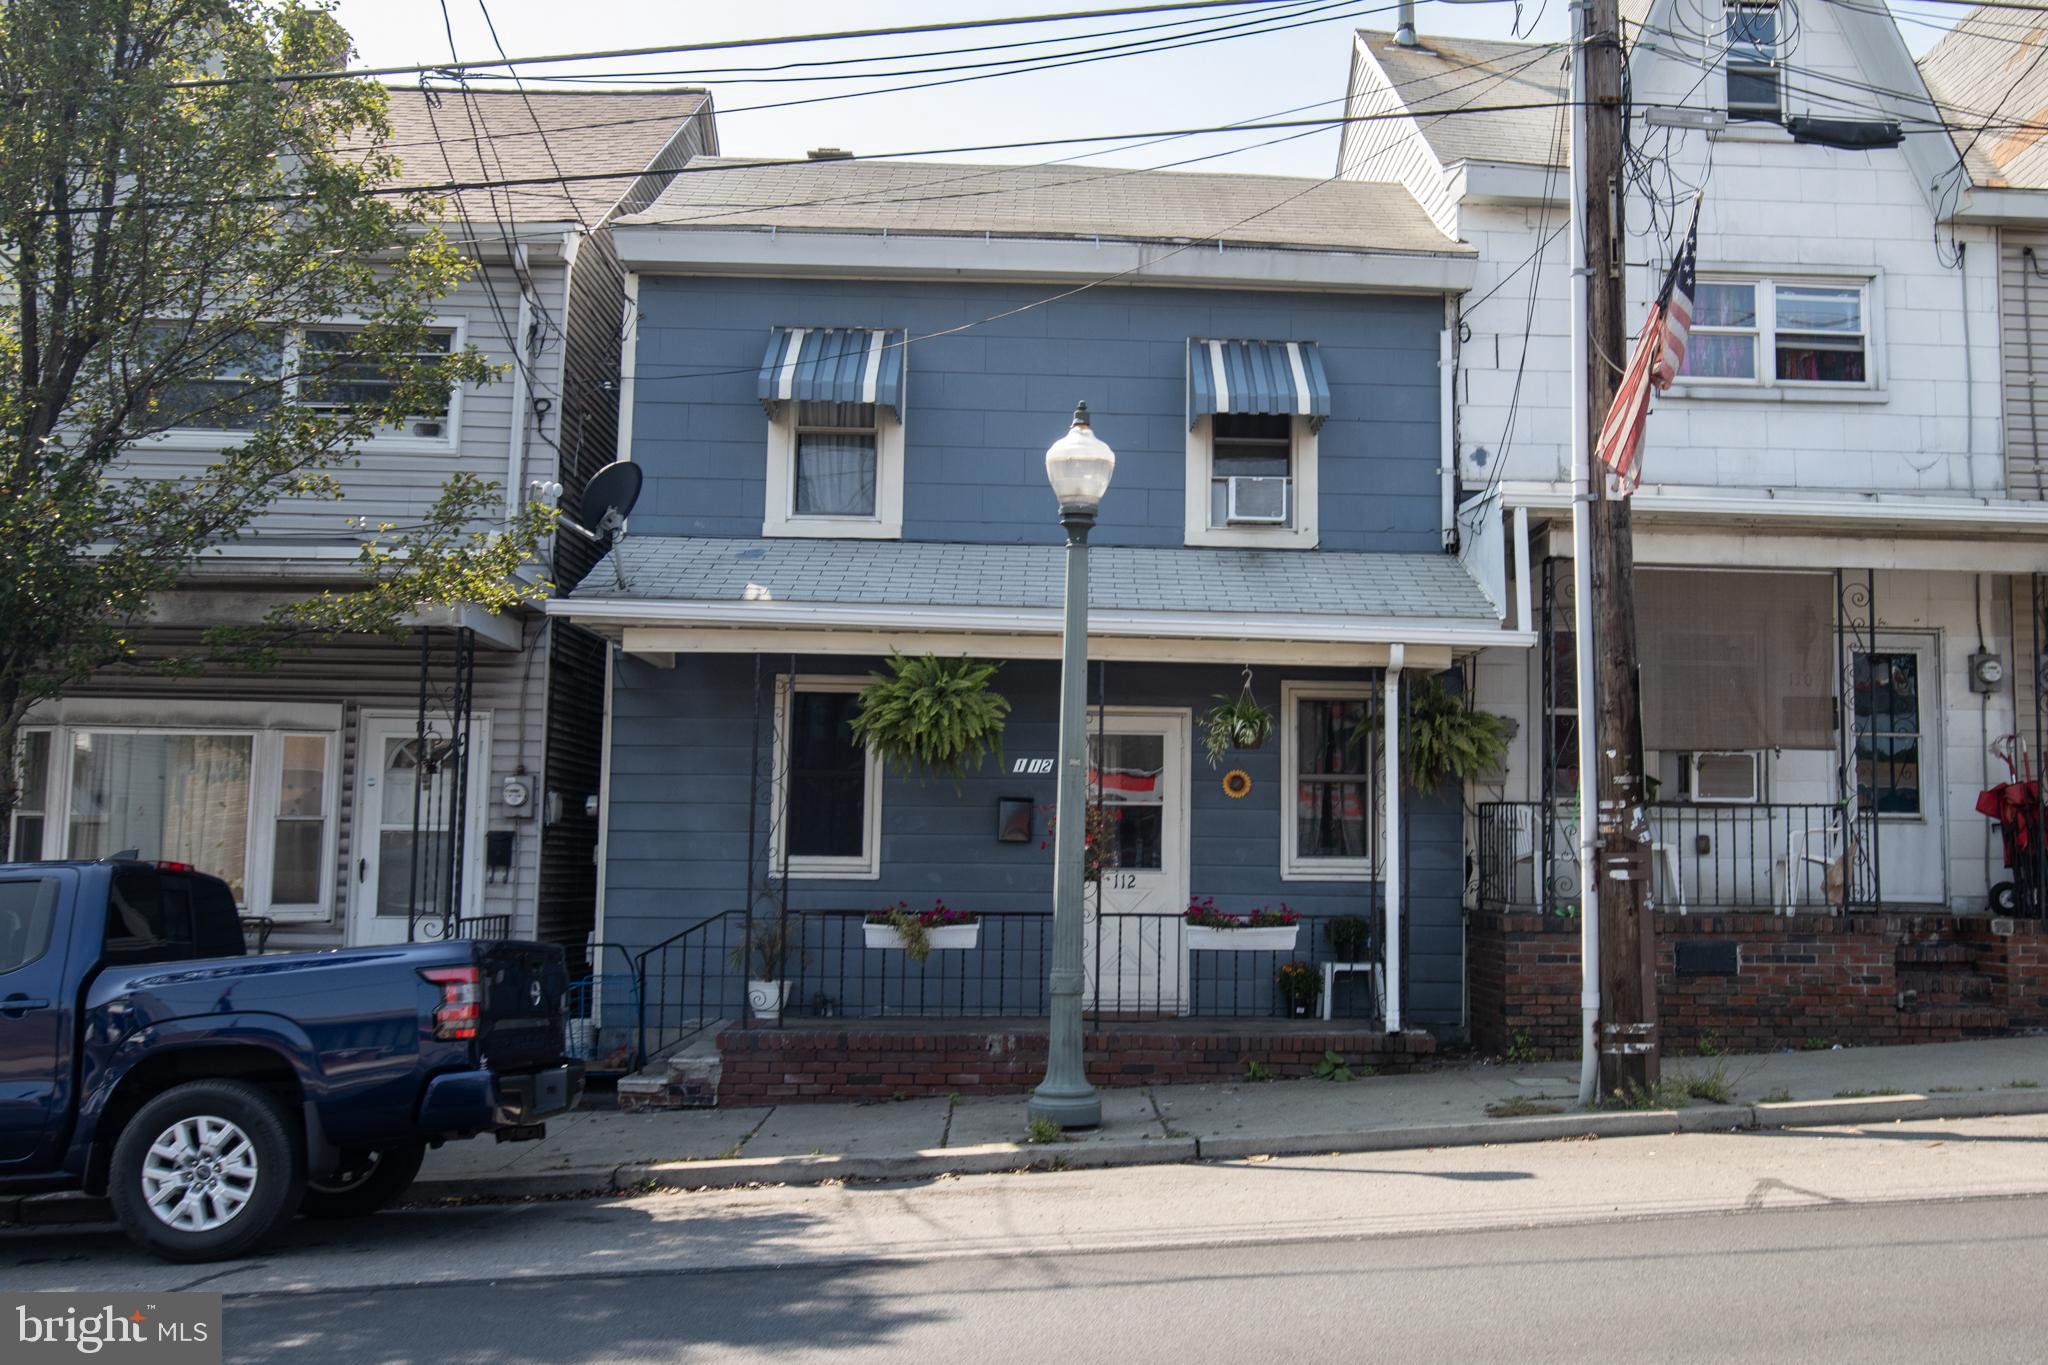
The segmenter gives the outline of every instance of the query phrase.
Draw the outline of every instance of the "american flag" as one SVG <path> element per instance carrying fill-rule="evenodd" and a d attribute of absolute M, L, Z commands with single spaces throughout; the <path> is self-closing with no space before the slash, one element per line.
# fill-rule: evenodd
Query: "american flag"
<path fill-rule="evenodd" d="M 1666 391 L 1683 368 L 1693 318 L 1699 202 L 1696 197 L 1691 223 L 1664 281 L 1660 294 L 1639 334 L 1636 347 L 1596 443 L 1595 458 L 1613 473 L 1617 493 L 1626 497 L 1640 485 L 1642 441 L 1652 393 Z"/>

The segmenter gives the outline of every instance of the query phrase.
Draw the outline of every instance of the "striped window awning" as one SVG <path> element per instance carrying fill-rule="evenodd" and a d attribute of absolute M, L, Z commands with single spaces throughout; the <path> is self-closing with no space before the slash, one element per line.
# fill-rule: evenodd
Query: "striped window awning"
<path fill-rule="evenodd" d="M 1222 413 L 1296 415 L 1309 418 L 1313 429 L 1318 429 L 1330 414 L 1331 392 L 1316 342 L 1190 339 L 1188 353 L 1188 422 L 1191 429 L 1201 417 Z"/>
<path fill-rule="evenodd" d="M 864 403 L 887 407 L 901 414 L 904 387 L 906 332 L 899 330 L 787 327 L 772 330 L 758 379 L 758 397 L 772 415 L 780 402 Z"/>

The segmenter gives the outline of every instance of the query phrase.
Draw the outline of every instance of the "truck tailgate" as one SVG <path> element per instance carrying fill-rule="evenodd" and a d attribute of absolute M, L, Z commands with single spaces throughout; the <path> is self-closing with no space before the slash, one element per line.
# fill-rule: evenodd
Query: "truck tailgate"
<path fill-rule="evenodd" d="M 478 1040 L 481 1059 L 493 1072 L 518 1072 L 556 1065 L 563 1059 L 565 1036 L 564 996 L 568 985 L 562 949 L 533 942 L 480 942 L 479 965 L 484 986 L 482 1017 Z"/>

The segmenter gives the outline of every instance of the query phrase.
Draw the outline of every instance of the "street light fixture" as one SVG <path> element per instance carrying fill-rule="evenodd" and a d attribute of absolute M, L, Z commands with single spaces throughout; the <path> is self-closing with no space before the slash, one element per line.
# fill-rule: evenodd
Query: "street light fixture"
<path fill-rule="evenodd" d="M 1065 600 L 1060 701 L 1053 910 L 1053 952 L 1049 983 L 1050 1008 L 1048 1060 L 1045 1076 L 1028 1101 L 1028 1117 L 1049 1119 L 1064 1129 L 1098 1127 L 1101 1101 L 1085 1075 L 1082 1022 L 1083 968 L 1083 871 L 1087 764 L 1086 691 L 1088 585 L 1086 540 L 1116 465 L 1114 451 L 1092 433 L 1085 402 L 1077 405 L 1070 431 L 1046 451 L 1047 476 L 1058 501 L 1066 548 Z"/>

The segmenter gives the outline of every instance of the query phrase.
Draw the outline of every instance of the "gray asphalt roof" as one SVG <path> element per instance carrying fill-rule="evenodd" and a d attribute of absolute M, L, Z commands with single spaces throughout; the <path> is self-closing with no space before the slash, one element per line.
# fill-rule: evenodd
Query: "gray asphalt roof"
<path fill-rule="evenodd" d="M 2048 65 L 2040 61 L 2042 43 L 2048 40 L 2048 6 L 2031 10 L 2003 4 L 1995 8 L 1981 6 L 1968 12 L 1919 62 L 1920 72 L 1945 121 L 1952 126 L 1970 129 L 1989 123 L 2016 126 L 1953 135 L 1959 151 L 1967 151 L 1967 170 L 1978 186 L 2048 189 L 2048 142 L 2038 130 L 2048 118 Z"/>
<path fill-rule="evenodd" d="M 1419 35 L 1417 47 L 1401 47 L 1390 32 L 1360 29 L 1358 36 L 1384 71 L 1397 99 L 1418 116 L 1420 132 L 1443 165 L 1469 160 L 1546 166 L 1563 164 L 1568 134 L 1558 102 L 1567 97 L 1566 46 Z M 1479 114 L 1442 111 L 1521 104 L 1553 106 Z"/>
<path fill-rule="evenodd" d="M 737 158 L 699 157 L 643 212 L 620 217 L 619 224 L 707 229 L 766 228 L 839 232 L 1187 241 L 1220 236 L 1226 242 L 1364 252 L 1470 254 L 1435 226 L 1404 187 L 1392 184 L 1255 175 L 1125 170 L 1071 166 L 1002 166 L 845 159 L 779 164 Z"/>
<path fill-rule="evenodd" d="M 674 601 L 1008 608 L 1057 608 L 1063 597 L 1063 551 L 1055 546 L 818 540 L 629 537 L 620 548 L 627 586 L 620 591 L 608 562 L 593 570 L 571 596 L 574 601 Z M 1101 546 L 1090 553 L 1091 604 L 1104 610 L 1494 620 L 1498 617 L 1480 588 L 1454 557 L 1438 554 L 1380 554 Z"/>
<path fill-rule="evenodd" d="M 688 121 L 708 104 L 709 93 L 694 89 L 620 92 L 470 92 L 387 87 L 390 138 L 378 147 L 401 161 L 398 185 L 426 185 L 485 180 L 525 180 L 626 170 L 620 178 L 463 191 L 453 197 L 470 217 L 487 225 L 500 218 L 514 222 L 601 222 Z M 337 148 L 343 155 L 372 151 L 373 144 L 358 141 Z"/>

